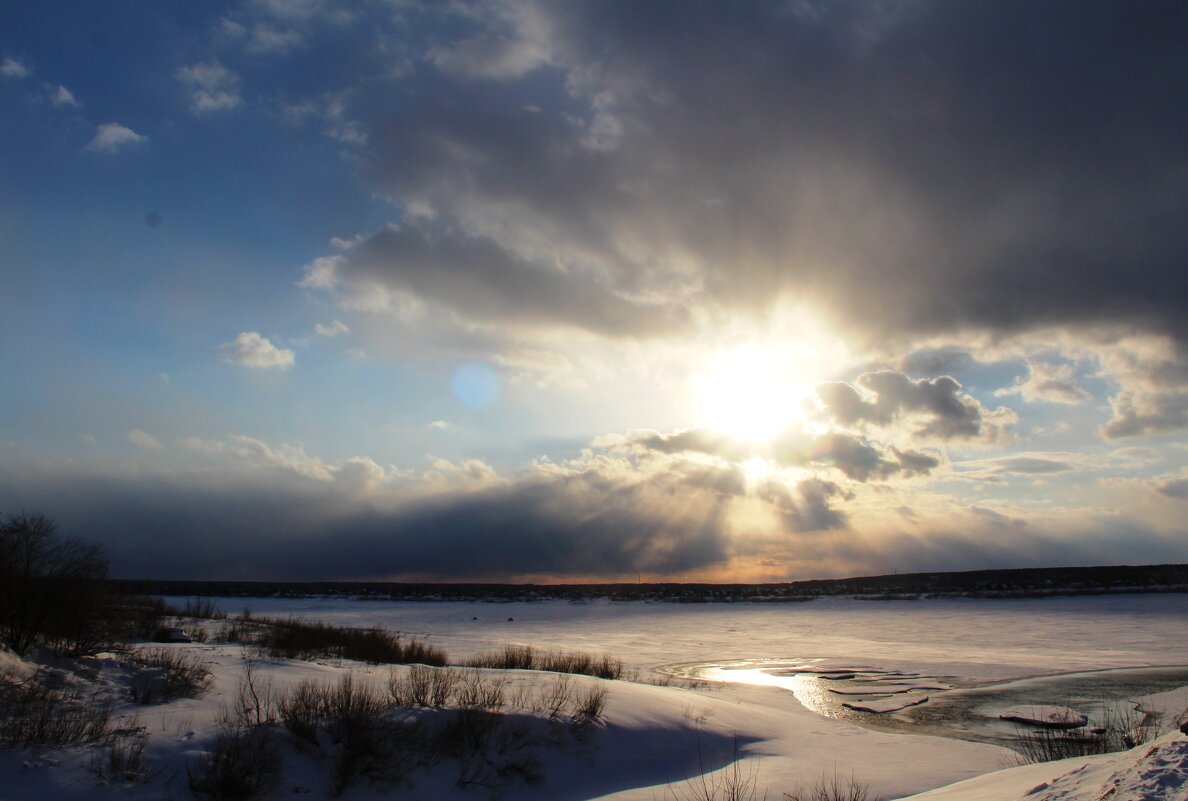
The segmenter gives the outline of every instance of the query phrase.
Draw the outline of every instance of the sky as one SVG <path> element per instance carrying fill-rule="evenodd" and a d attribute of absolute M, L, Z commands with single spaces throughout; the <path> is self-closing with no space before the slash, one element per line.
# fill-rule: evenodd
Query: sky
<path fill-rule="evenodd" d="M 918 0 L 735 2 L 268 0 L 96 4 L 48 0 L 0 5 L 0 515 L 44 512 L 67 534 L 102 544 L 118 577 L 281 580 L 764 581 L 900 572 L 1058 565 L 1188 562 L 1188 6 L 1178 2 L 930 2 Z"/>

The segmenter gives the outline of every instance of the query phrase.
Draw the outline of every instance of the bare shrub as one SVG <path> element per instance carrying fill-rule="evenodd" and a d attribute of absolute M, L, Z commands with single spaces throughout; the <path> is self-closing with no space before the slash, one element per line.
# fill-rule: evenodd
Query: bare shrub
<path fill-rule="evenodd" d="M 160 771 L 152 766 L 145 753 L 149 738 L 148 730 L 132 723 L 121 731 L 115 732 L 106 745 L 93 751 L 90 767 L 100 784 L 140 782 L 147 782 L 154 778 Z"/>
<path fill-rule="evenodd" d="M 211 750 L 186 767 L 189 787 L 196 798 L 212 801 L 243 801 L 264 793 L 280 779 L 282 759 L 273 728 L 267 726 L 237 727 L 221 727 Z"/>
<path fill-rule="evenodd" d="M 274 724 L 277 720 L 277 700 L 274 693 L 271 676 L 261 676 L 255 658 L 245 657 L 243 670 L 237 686 L 238 704 L 237 709 L 246 724 L 259 726 Z"/>
<path fill-rule="evenodd" d="M 178 616 L 195 619 L 216 619 L 220 620 L 228 618 L 226 612 L 218 610 L 213 600 L 209 598 L 200 598 L 196 597 L 187 600 L 185 604 L 178 612 Z"/>
<path fill-rule="evenodd" d="M 1019 754 L 1017 762 L 1027 764 L 1126 750 L 1147 742 L 1158 734 L 1157 720 L 1133 706 L 1120 708 L 1103 702 L 1100 726 L 1093 729 L 1054 729 L 1019 725 L 1016 730 L 1016 738 L 1011 747 Z"/>
<path fill-rule="evenodd" d="M 538 703 L 541 711 L 547 713 L 549 719 L 555 719 L 561 716 L 566 708 L 571 704 L 572 688 L 572 679 L 568 674 L 555 677 L 554 681 L 540 687 L 538 691 Z"/>
<path fill-rule="evenodd" d="M 506 680 L 502 677 L 489 677 L 477 668 L 466 668 L 459 673 L 458 683 L 454 692 L 454 701 L 463 708 L 476 709 L 492 712 L 502 709 L 505 705 L 505 694 Z"/>
<path fill-rule="evenodd" d="M 605 687 L 596 686 L 588 688 L 576 698 L 571 717 L 577 722 L 590 722 L 600 719 L 605 706 L 608 691 Z"/>
<path fill-rule="evenodd" d="M 134 652 L 130 659 L 141 667 L 132 678 L 130 690 L 132 699 L 141 705 L 167 701 L 182 697 L 198 697 L 208 689 L 212 680 L 212 673 L 208 664 L 195 655 L 179 649 L 157 648 Z"/>
<path fill-rule="evenodd" d="M 96 694 L 87 697 L 77 688 L 45 671 L 38 671 L 35 675 L 23 681 L 0 677 L 0 748 L 26 748 L 44 746 L 71 746 L 105 741 L 110 735 L 112 703 L 110 698 Z"/>
<path fill-rule="evenodd" d="M 317 735 L 319 727 L 325 717 L 331 688 L 312 680 L 304 680 L 286 695 L 278 699 L 278 709 L 282 723 L 296 738 L 309 744 L 316 745 L 318 741 Z"/>
<path fill-rule="evenodd" d="M 430 694 L 432 706 L 440 708 L 450 704 L 456 694 L 460 677 L 456 671 L 448 669 L 440 669 L 433 670 Z"/>
<path fill-rule="evenodd" d="M 427 707 L 431 705 L 433 684 L 433 674 L 437 669 L 422 665 L 412 665 L 403 676 L 394 670 L 389 675 L 388 688 L 392 701 L 399 706 L 410 707 Z"/>
<path fill-rule="evenodd" d="M 881 796 L 873 795 L 869 784 L 858 781 L 853 774 L 847 777 L 842 776 L 835 771 L 830 775 L 823 774 L 810 783 L 800 785 L 792 791 L 783 793 L 784 801 L 881 801 Z"/>
<path fill-rule="evenodd" d="M 737 740 L 733 747 L 732 756 L 719 766 L 707 765 L 699 747 L 698 754 L 698 772 L 677 786 L 669 785 L 668 794 L 677 801 L 765 801 L 768 795 L 766 790 L 760 791 L 758 784 L 758 764 L 753 762 L 744 763 Z"/>
<path fill-rule="evenodd" d="M 361 776 L 376 778 L 395 778 L 402 774 L 414 757 L 416 749 L 413 745 L 415 725 L 407 713 L 393 708 L 372 684 L 358 681 L 348 673 L 336 684 L 322 684 L 310 681 L 303 682 L 278 702 L 280 716 L 286 728 L 303 743 L 327 750 L 334 763 L 334 792 L 339 793 Z"/>

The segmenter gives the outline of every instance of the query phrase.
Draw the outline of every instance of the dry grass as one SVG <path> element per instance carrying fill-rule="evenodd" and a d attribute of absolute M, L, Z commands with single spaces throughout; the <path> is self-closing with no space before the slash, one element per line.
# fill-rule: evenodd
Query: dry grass
<path fill-rule="evenodd" d="M 536 670 L 586 675 L 607 679 L 620 679 L 623 675 L 622 661 L 605 654 L 597 656 L 588 653 L 559 651 L 553 652 L 541 652 L 528 645 L 506 645 L 502 650 L 480 653 L 466 660 L 466 666 L 482 668 Z"/>
<path fill-rule="evenodd" d="M 325 623 L 304 621 L 298 618 L 278 619 L 255 618 L 251 620 L 256 631 L 255 640 L 269 656 L 296 659 L 306 659 L 324 657 L 338 657 L 376 664 L 420 664 L 443 666 L 447 661 L 447 655 L 443 650 L 417 640 L 404 640 L 398 635 L 379 629 L 362 629 L 333 626 Z"/>

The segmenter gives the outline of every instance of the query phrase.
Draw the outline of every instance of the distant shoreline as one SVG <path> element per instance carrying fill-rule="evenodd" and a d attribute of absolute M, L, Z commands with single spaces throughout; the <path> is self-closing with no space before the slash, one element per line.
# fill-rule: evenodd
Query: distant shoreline
<path fill-rule="evenodd" d="M 825 597 L 847 597 L 869 601 L 953 598 L 1035 598 L 1065 596 L 1188 592 L 1188 564 L 1163 565 L 1033 568 L 948 572 L 934 572 L 758 584 L 660 583 L 537 584 L 483 583 L 387 582 L 208 581 L 156 579 L 112 579 L 114 587 L 129 594 L 210 597 L 335 597 L 375 600 L 436 602 L 445 601 L 523 602 L 551 600 L 598 600 L 689 603 L 730 602 L 771 603 L 797 603 Z"/>

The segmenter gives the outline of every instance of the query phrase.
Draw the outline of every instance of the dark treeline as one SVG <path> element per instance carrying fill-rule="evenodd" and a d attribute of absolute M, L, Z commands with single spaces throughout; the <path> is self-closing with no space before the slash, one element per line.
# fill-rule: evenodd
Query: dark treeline
<path fill-rule="evenodd" d="M 1188 592 L 1188 564 L 1165 565 L 1036 568 L 919 573 L 761 584 L 659 583 L 547 584 L 362 582 L 282 582 L 154 580 L 118 580 L 113 583 L 124 593 L 175 596 L 272 597 L 336 596 L 380 600 L 445 601 L 619 600 L 628 601 L 707 602 L 738 601 L 761 602 L 792 602 L 839 595 L 878 600 L 931 597 L 1031 597 L 1063 595 L 1158 592 Z"/>

